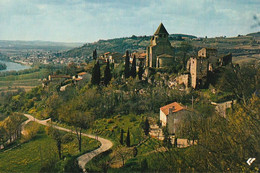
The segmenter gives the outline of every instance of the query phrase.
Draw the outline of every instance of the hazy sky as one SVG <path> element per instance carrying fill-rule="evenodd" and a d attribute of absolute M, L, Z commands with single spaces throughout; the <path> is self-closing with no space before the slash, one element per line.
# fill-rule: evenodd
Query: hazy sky
<path fill-rule="evenodd" d="M 260 0 L 0 0 L 0 40 L 39 40 L 77 42 L 92 42 L 101 39 L 105 39 L 130 36 L 135 35 L 152 35 L 162 21 L 169 33 L 177 33 L 192 34 L 198 36 L 206 36 L 210 37 L 217 36 L 236 36 L 239 34 L 245 34 L 259 31 L 260 27 L 250 27 L 256 23 L 253 19 L 254 14 L 260 18 Z"/>

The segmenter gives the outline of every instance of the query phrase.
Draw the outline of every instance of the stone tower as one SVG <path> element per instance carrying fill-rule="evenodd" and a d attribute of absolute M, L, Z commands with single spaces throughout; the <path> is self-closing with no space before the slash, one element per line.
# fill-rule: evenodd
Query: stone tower
<path fill-rule="evenodd" d="M 169 35 L 163 24 L 161 23 L 152 37 L 150 41 L 150 45 L 147 48 L 146 67 L 155 67 L 157 68 L 166 67 L 173 64 L 174 60 L 174 50 L 169 41 L 168 38 Z"/>

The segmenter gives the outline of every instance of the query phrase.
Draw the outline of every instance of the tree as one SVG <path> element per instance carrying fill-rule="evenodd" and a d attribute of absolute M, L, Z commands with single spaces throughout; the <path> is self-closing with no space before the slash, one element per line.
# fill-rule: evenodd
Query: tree
<path fill-rule="evenodd" d="M 92 70 L 92 74 L 91 83 L 94 85 L 99 85 L 100 83 L 101 74 L 100 73 L 100 68 L 99 61 L 97 61 Z"/>
<path fill-rule="evenodd" d="M 183 41 L 181 44 L 179 50 L 180 48 L 180 53 L 179 51 L 181 58 L 182 56 L 182 61 L 183 69 L 185 69 L 187 61 L 189 57 L 188 55 L 191 50 L 192 52 L 192 44 L 191 46 L 190 42 L 186 41 Z"/>
<path fill-rule="evenodd" d="M 59 159 L 61 159 L 61 152 L 62 142 L 63 134 L 60 132 L 61 131 L 51 126 L 49 127 L 47 126 L 45 130 L 46 130 L 46 133 L 52 137 L 56 142 L 56 146 L 58 150 Z"/>
<path fill-rule="evenodd" d="M 124 72 L 126 80 L 128 77 L 129 79 L 130 73 L 130 63 L 129 56 L 129 52 L 127 49 L 126 53 L 125 62 L 125 68 Z"/>
<path fill-rule="evenodd" d="M 219 83 L 218 81 L 218 86 L 220 90 L 228 92 L 232 92 L 238 100 L 243 102 L 243 104 L 245 104 L 255 91 L 259 88 L 260 81 L 259 74 L 260 76 L 259 64 L 255 63 L 247 63 L 249 64 L 245 64 L 240 67 L 238 66 L 239 65 L 235 66 L 226 67 L 224 73 L 221 77 Z"/>
<path fill-rule="evenodd" d="M 97 53 L 96 48 L 93 52 L 93 59 L 96 60 L 97 58 Z"/>
<path fill-rule="evenodd" d="M 146 136 L 148 136 L 150 131 L 150 125 L 147 117 L 143 124 L 142 127 L 143 125 L 143 129 Z"/>
<path fill-rule="evenodd" d="M 120 144 L 123 145 L 123 135 L 124 131 L 125 130 L 121 129 L 120 134 Z"/>
<path fill-rule="evenodd" d="M 130 147 L 130 136 L 129 127 L 128 130 L 126 139 L 126 143 L 127 147 Z"/>
<path fill-rule="evenodd" d="M 143 66 L 144 65 L 139 65 L 138 76 L 140 81 L 141 79 L 142 81 L 142 76 L 144 71 Z"/>
<path fill-rule="evenodd" d="M 60 113 L 60 119 L 66 122 L 70 125 L 74 127 L 76 133 L 77 141 L 78 139 L 78 144 L 79 152 L 81 152 L 82 134 L 82 130 L 90 127 L 90 124 L 93 118 L 92 112 L 87 111 L 83 111 L 85 110 L 84 105 L 82 105 L 82 101 L 80 100 L 73 101 L 68 106 L 63 108 Z"/>
<path fill-rule="evenodd" d="M 107 86 L 111 80 L 112 77 L 109 63 L 109 60 L 107 60 L 107 63 L 104 74 L 104 84 Z"/>
<path fill-rule="evenodd" d="M 135 54 L 132 62 L 131 70 L 130 73 L 133 78 L 137 77 L 136 76 L 136 57 Z"/>
<path fill-rule="evenodd" d="M 171 139 L 169 135 L 168 128 L 167 126 L 163 128 L 163 130 L 162 128 L 164 137 L 163 142 L 163 146 L 167 148 L 171 148 L 172 146 Z"/>

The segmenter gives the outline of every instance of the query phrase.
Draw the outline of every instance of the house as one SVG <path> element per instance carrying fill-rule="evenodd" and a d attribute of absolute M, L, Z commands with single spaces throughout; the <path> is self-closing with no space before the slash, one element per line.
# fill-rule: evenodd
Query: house
<path fill-rule="evenodd" d="M 150 67 L 161 68 L 169 66 L 173 64 L 174 62 L 174 48 L 172 47 L 170 42 L 168 38 L 169 34 L 162 23 L 161 23 L 152 37 L 150 41 L 150 45 L 147 47 L 146 56 L 146 67 Z"/>
<path fill-rule="evenodd" d="M 49 81 L 55 80 L 56 79 L 60 80 L 61 79 L 71 79 L 71 76 L 69 75 L 49 75 L 48 77 Z"/>
<path fill-rule="evenodd" d="M 162 127 L 167 127 L 170 134 L 175 134 L 181 122 L 186 116 L 191 114 L 191 112 L 187 110 L 187 108 L 176 102 L 173 102 L 173 103 L 166 105 L 160 108 L 160 120 Z"/>
<path fill-rule="evenodd" d="M 83 79 L 87 76 L 87 72 L 80 72 L 82 73 L 78 73 L 78 78 Z"/>

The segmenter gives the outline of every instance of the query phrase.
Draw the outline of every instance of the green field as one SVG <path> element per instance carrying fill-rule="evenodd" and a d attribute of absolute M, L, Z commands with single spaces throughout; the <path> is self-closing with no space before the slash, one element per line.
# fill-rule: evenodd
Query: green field
<path fill-rule="evenodd" d="M 27 91 L 36 86 L 41 85 L 41 79 L 45 78 L 48 74 L 48 70 L 46 69 L 41 69 L 38 71 L 26 74 L 16 75 L 10 75 L 2 77 L 0 77 L 0 92 L 15 91 L 17 91 L 18 88 L 22 88 L 26 90 Z"/>
<path fill-rule="evenodd" d="M 40 126 L 39 130 L 37 134 L 33 139 L 28 142 L 24 143 L 17 147 L 11 150 L 7 151 L 0 151 L 0 172 L 39 172 L 41 166 L 47 163 L 52 159 L 58 161 L 58 157 L 56 145 L 54 140 L 45 134 L 44 126 Z M 70 156 L 79 155 L 77 141 L 74 136 L 73 140 L 70 142 L 62 145 L 62 155 L 66 157 L 66 156 Z M 82 153 L 95 149 L 99 146 L 99 142 L 93 139 L 82 137 Z M 29 122 L 29 126 L 31 125 Z"/>

